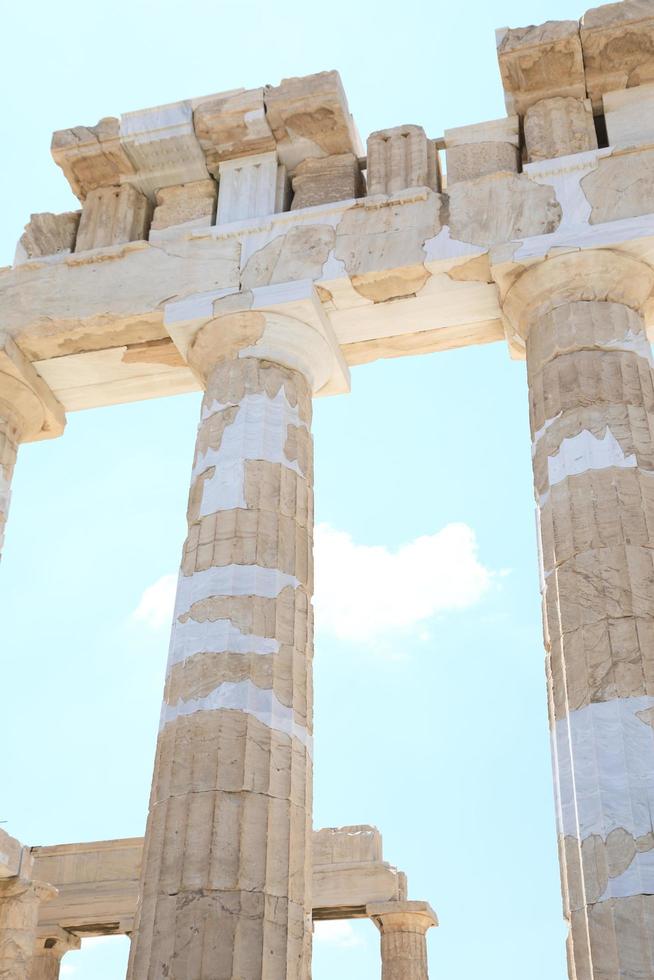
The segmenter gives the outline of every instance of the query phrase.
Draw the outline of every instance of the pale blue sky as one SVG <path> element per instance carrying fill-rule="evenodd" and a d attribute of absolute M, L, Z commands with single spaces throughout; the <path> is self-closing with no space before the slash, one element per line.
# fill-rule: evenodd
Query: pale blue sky
<path fill-rule="evenodd" d="M 429 940 L 432 977 L 495 980 L 564 980 L 564 930 L 561 918 L 548 741 L 524 365 L 511 362 L 504 344 L 391 361 L 352 370 L 353 394 L 315 404 L 317 521 L 330 526 L 321 532 L 323 617 L 316 644 L 316 827 L 369 821 L 382 829 L 386 858 L 408 873 L 411 898 L 430 900 L 442 921 Z M 198 403 L 197 395 L 72 414 L 64 438 L 21 448 L 0 580 L 3 693 L 0 816 L 9 832 L 32 844 L 141 835 L 144 827 L 167 645 L 168 625 L 133 617 L 145 589 L 178 569 Z M 503 116 L 493 28 L 580 16 L 584 9 L 563 0 L 511 0 L 489 3 L 337 1 L 319 5 L 296 0 L 176 3 L 117 0 L 111 5 L 41 0 L 4 10 L 0 80 L 5 94 L 0 265 L 9 263 L 29 212 L 65 210 L 76 204 L 48 152 L 52 130 L 155 104 L 332 68 L 340 71 L 361 136 L 384 126 L 418 122 L 436 137 L 446 128 Z M 316 936 L 314 980 L 376 980 L 379 971 L 377 934 L 368 922 Z M 65 959 L 65 975 L 75 980 L 110 980 L 124 976 L 125 941 L 92 942 Z M 344 549 L 358 575 L 359 606 L 347 610 L 330 562 Z M 453 522 L 472 528 L 479 551 L 463 548 L 446 582 L 449 536 L 432 537 Z M 364 546 L 382 546 L 394 554 L 421 536 L 430 539 L 393 557 L 368 552 Z M 385 591 L 393 586 L 399 606 L 389 614 Z"/>

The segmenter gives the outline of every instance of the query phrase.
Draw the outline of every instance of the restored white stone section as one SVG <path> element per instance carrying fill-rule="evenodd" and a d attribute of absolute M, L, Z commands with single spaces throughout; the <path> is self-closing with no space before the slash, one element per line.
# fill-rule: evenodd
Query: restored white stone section
<path fill-rule="evenodd" d="M 557 415 L 550 419 L 547 419 L 543 425 L 535 432 L 532 444 L 532 458 L 535 456 L 537 445 L 549 427 L 557 421 L 562 416 L 562 412 L 558 412 Z"/>
<path fill-rule="evenodd" d="M 654 830 L 654 728 L 637 714 L 654 707 L 654 696 L 641 696 L 593 703 L 572 712 L 565 718 L 556 722 L 556 760 L 560 798 L 560 833 L 583 840 L 593 834 L 605 839 L 611 831 L 622 828 L 636 839 Z"/>
<path fill-rule="evenodd" d="M 187 613 L 195 602 L 209 597 L 230 596 L 255 596 L 265 598 L 277 598 L 283 589 L 290 586 L 295 589 L 300 585 L 299 580 L 294 576 L 275 569 L 252 565 L 231 565 L 212 567 L 189 576 L 180 575 L 174 615 L 175 620 Z"/>
<path fill-rule="evenodd" d="M 312 748 L 312 739 L 305 727 L 295 722 L 293 709 L 282 704 L 271 689 L 260 689 L 250 679 L 237 682 L 223 682 L 206 696 L 186 701 L 178 701 L 176 705 L 162 704 L 160 730 L 179 717 L 193 714 L 200 711 L 233 710 L 241 711 L 255 717 L 269 728 L 286 734 L 299 740 L 311 754 Z"/>
<path fill-rule="evenodd" d="M 126 113 L 121 116 L 120 135 L 122 146 L 135 168 L 137 174 L 129 180 L 144 193 L 151 197 L 159 188 L 203 180 L 209 176 L 204 155 L 194 131 L 192 104 L 185 101 Z"/>
<path fill-rule="evenodd" d="M 609 879 L 607 886 L 599 901 L 605 901 L 612 898 L 625 898 L 633 896 L 648 895 L 654 894 L 654 850 L 641 853 L 637 853 L 628 868 L 618 876 Z"/>
<path fill-rule="evenodd" d="M 305 423 L 300 419 L 297 407 L 290 406 L 283 389 L 282 387 L 273 399 L 264 394 L 250 394 L 243 399 L 233 422 L 225 428 L 219 450 L 210 449 L 196 460 L 192 475 L 193 482 L 210 467 L 216 467 L 212 477 L 204 481 L 199 516 L 203 517 L 219 511 L 245 507 L 245 460 L 261 460 L 282 465 L 298 474 L 303 475 L 296 460 L 289 460 L 284 451 L 289 425 L 306 428 Z"/>
<path fill-rule="evenodd" d="M 167 668 L 168 672 L 175 665 L 196 654 L 208 652 L 218 653 L 225 652 L 264 655 L 273 654 L 279 652 L 280 644 L 276 639 L 243 632 L 229 619 L 199 622 L 189 619 L 184 622 L 174 622 Z"/>
<path fill-rule="evenodd" d="M 223 161 L 219 165 L 219 185 L 217 219 L 217 226 L 240 220 L 270 215 L 283 208 L 284 198 L 285 168 L 280 167 L 276 152 L 272 151 L 265 153 Z"/>
<path fill-rule="evenodd" d="M 628 468 L 638 467 L 635 454 L 625 454 L 608 426 L 602 439 L 596 437 L 587 429 L 570 438 L 564 438 L 557 453 L 548 458 L 548 472 L 550 485 L 555 485 L 570 476 L 577 475 L 592 470 L 597 470 L 611 467 Z"/>

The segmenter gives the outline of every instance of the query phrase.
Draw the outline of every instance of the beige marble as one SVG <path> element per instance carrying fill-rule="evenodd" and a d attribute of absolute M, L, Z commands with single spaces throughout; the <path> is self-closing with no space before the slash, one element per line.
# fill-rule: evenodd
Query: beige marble
<path fill-rule="evenodd" d="M 158 236 L 152 234 L 177 226 L 188 228 L 210 227 L 214 222 L 217 197 L 217 186 L 215 181 L 209 179 L 190 183 L 166 187 L 157 191 L 154 210 L 150 227 L 150 240 L 156 240 Z"/>
<path fill-rule="evenodd" d="M 526 113 L 524 121 L 524 134 L 528 161 L 545 160 L 591 150 L 597 148 L 597 139 L 590 100 L 557 97 L 542 100 L 530 106 Z"/>
<path fill-rule="evenodd" d="M 36 931 L 40 904 L 53 898 L 57 890 L 49 884 L 20 877 L 0 879 L 0 980 L 30 980 L 36 941 Z"/>
<path fill-rule="evenodd" d="M 80 216 L 80 212 L 68 212 L 60 214 L 44 213 L 31 215 L 29 223 L 25 226 L 25 230 L 18 243 L 17 261 L 49 255 L 70 253 L 74 251 Z"/>
<path fill-rule="evenodd" d="M 438 925 L 438 919 L 429 905 L 425 902 L 413 901 L 404 901 L 369 905 L 366 912 L 378 928 L 380 933 L 381 961 L 381 980 L 428 980 L 428 970 L 426 936 L 428 929 Z"/>
<path fill-rule="evenodd" d="M 59 980 L 62 960 L 66 953 L 81 948 L 81 939 L 69 931 L 55 927 L 46 929 L 37 929 L 36 942 L 29 976 L 29 980 Z"/>
<path fill-rule="evenodd" d="M 582 18 L 580 34 L 584 58 L 587 92 L 595 107 L 600 111 L 603 93 L 654 82 L 654 5 L 651 0 L 622 0 L 618 2 L 606 4 L 587 11 Z"/>
<path fill-rule="evenodd" d="M 602 100 L 609 144 L 609 146 L 622 148 L 654 143 L 654 82 L 647 84 L 643 84 L 631 88 L 603 93 Z"/>
<path fill-rule="evenodd" d="M 586 94 L 583 57 L 578 21 L 549 21 L 540 25 L 514 29 L 501 29 L 496 32 L 498 58 L 508 112 L 523 115 L 531 105 L 545 98 L 560 96 L 584 98 Z"/>
<path fill-rule="evenodd" d="M 294 210 L 363 196 L 365 186 L 357 157 L 352 153 L 318 158 L 310 158 L 299 164 L 292 179 L 293 195 L 291 209 Z"/>
<path fill-rule="evenodd" d="M 85 198 L 76 239 L 75 252 L 77 253 L 147 238 L 151 214 L 151 206 L 147 198 L 135 188 L 128 184 L 91 189 Z"/>
<path fill-rule="evenodd" d="M 375 132 L 368 137 L 367 146 L 367 180 L 368 194 L 373 196 L 378 194 L 391 195 L 411 187 L 428 187 L 436 191 L 440 189 L 440 177 L 438 157 L 434 143 L 428 139 L 423 128 L 415 125 L 405 125 Z"/>

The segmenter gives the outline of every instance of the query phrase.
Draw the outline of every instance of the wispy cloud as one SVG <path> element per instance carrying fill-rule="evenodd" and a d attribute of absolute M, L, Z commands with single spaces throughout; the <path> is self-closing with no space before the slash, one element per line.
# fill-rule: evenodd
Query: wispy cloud
<path fill-rule="evenodd" d="M 351 924 L 346 920 L 320 920 L 315 922 L 314 939 L 317 943 L 327 944 L 341 948 L 348 948 L 365 945 L 363 938 L 357 934 Z"/>
<path fill-rule="evenodd" d="M 170 627 L 173 613 L 177 579 L 177 575 L 169 574 L 163 576 L 144 590 L 138 605 L 132 614 L 132 619 L 142 622 L 150 628 L 155 630 L 165 627 Z"/>

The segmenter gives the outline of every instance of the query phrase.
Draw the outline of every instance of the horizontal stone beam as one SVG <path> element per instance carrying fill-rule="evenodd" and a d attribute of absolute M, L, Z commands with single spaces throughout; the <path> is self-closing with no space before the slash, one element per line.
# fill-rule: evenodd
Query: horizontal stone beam
<path fill-rule="evenodd" d="M 81 936 L 120 934 L 131 931 L 137 901 L 143 844 L 143 838 L 124 839 L 33 848 L 34 876 L 53 884 L 58 888 L 58 896 L 41 907 L 39 928 L 59 927 Z M 360 825 L 349 827 L 324 829 L 313 833 L 313 902 L 315 919 L 364 917 L 366 904 L 404 899 L 406 895 L 406 876 L 383 860 L 381 834 L 374 827 Z"/>

